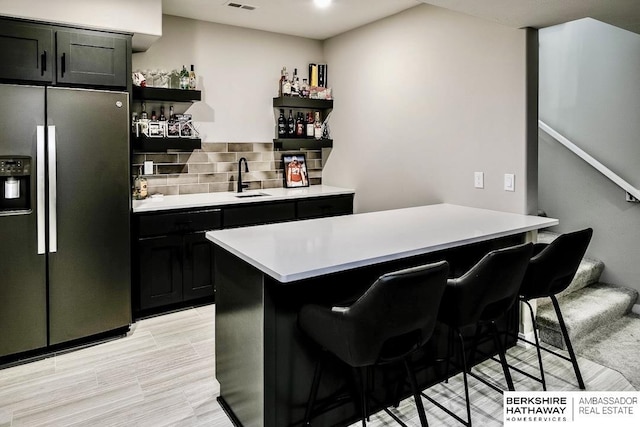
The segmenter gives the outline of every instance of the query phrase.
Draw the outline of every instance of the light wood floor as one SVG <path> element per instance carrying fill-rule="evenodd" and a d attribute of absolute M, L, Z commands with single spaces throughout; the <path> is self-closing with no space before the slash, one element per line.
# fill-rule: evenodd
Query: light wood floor
<path fill-rule="evenodd" d="M 0 426 L 151 426 L 204 426 L 225 427 L 232 426 L 215 399 L 220 388 L 215 378 L 214 319 L 215 307 L 211 305 L 177 312 L 136 322 L 127 337 L 29 363 L 0 370 Z M 502 426 L 502 396 L 471 378 L 474 426 Z M 579 359 L 588 390 L 633 390 L 629 383 L 618 373 L 584 359 Z M 545 356 L 545 364 L 550 390 L 577 390 L 570 364 L 552 356 Z M 460 375 L 446 384 L 436 385 L 426 392 L 463 414 L 462 382 Z M 536 370 L 535 351 L 514 347 L 510 352 L 510 363 Z M 459 425 L 423 398 L 430 426 L 452 426 Z M 396 411 L 410 425 L 419 425 L 412 398 L 405 400 Z M 540 384 L 514 373 L 517 390 L 540 390 Z M 476 370 L 494 378 L 501 378 L 499 365 L 487 361 Z M 396 425 L 389 416 L 383 413 L 372 416 L 370 426 Z"/>

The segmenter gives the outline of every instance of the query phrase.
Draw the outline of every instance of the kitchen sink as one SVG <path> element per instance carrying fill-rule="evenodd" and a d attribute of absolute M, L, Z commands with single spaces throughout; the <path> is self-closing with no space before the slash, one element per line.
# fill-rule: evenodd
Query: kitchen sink
<path fill-rule="evenodd" d="M 266 196 L 270 196 L 269 194 L 265 193 L 249 193 L 245 194 L 239 194 L 234 197 L 241 198 L 249 198 Z"/>

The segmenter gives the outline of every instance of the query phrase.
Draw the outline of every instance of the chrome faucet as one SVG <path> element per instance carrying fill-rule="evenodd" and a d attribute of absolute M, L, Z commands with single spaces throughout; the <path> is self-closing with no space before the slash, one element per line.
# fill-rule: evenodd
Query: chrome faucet
<path fill-rule="evenodd" d="M 239 159 L 238 166 L 238 171 L 237 192 L 241 193 L 244 188 L 248 188 L 248 184 L 243 184 L 242 179 L 242 163 L 244 160 L 245 166 L 245 172 L 248 173 L 249 171 L 248 167 L 247 160 L 244 156 Z"/>

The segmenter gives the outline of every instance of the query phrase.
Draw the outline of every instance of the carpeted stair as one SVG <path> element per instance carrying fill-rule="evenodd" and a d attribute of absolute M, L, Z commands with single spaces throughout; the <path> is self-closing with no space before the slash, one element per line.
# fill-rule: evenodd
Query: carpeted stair
<path fill-rule="evenodd" d="M 557 296 L 573 346 L 578 350 L 588 335 L 600 328 L 611 324 L 628 314 L 638 298 L 638 292 L 634 289 L 598 282 L 605 265 L 601 261 L 585 258 L 582 262 L 573 281 L 567 289 Z M 541 341 L 562 349 L 566 349 L 555 312 L 549 298 L 538 299 L 537 319 Z M 558 234 L 547 232 L 541 232 L 538 237 L 539 242 L 551 242 Z"/>

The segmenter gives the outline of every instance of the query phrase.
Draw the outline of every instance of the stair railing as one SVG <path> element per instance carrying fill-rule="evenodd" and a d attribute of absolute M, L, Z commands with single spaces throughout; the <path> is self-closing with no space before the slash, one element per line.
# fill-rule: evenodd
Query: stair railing
<path fill-rule="evenodd" d="M 580 148 L 542 121 L 538 121 L 539 128 L 552 137 L 589 164 L 624 190 L 636 200 L 640 200 L 640 191 L 603 164 Z"/>

